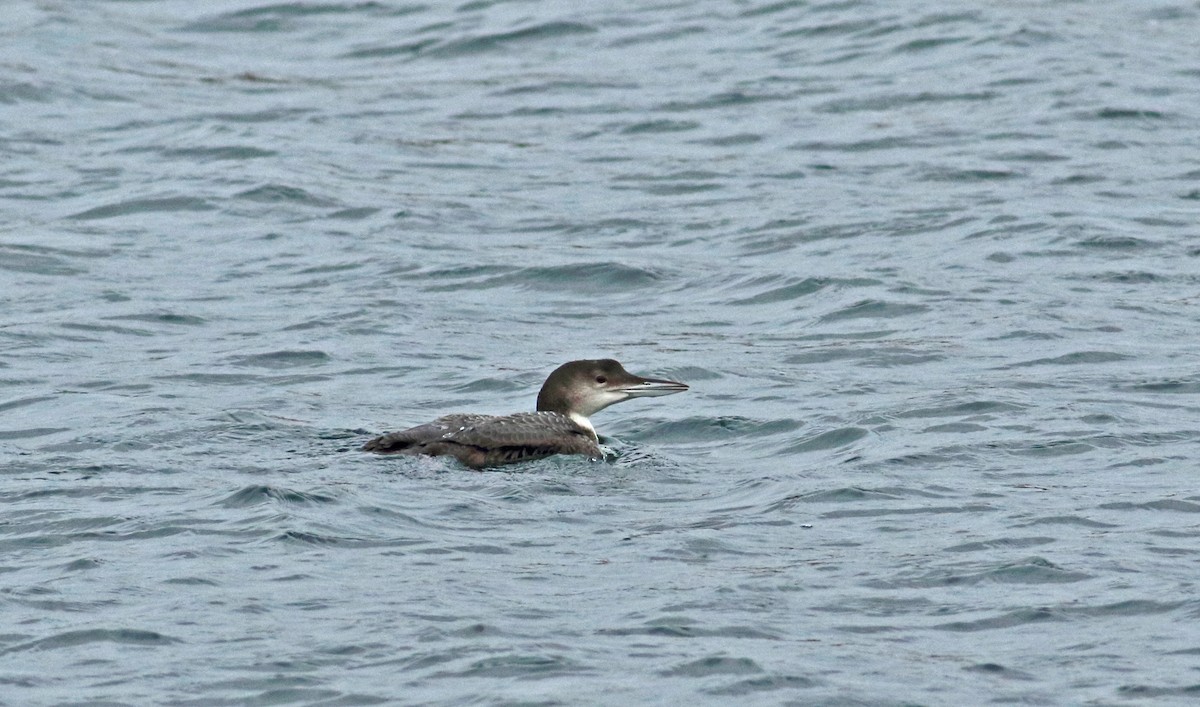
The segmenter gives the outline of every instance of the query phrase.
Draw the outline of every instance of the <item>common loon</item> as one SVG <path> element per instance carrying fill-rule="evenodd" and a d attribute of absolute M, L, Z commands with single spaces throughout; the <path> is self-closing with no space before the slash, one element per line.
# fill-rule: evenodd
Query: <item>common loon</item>
<path fill-rule="evenodd" d="M 689 386 L 679 382 L 646 378 L 628 373 L 616 359 L 570 361 L 553 371 L 542 386 L 537 399 L 537 411 L 501 416 L 474 414 L 450 414 L 423 425 L 383 435 L 367 442 L 361 449 L 382 454 L 453 456 L 465 465 L 475 469 L 542 458 L 558 454 L 586 455 L 593 458 L 602 458 L 597 435 L 588 417 L 603 408 L 632 398 L 661 396 L 686 391 Z"/>

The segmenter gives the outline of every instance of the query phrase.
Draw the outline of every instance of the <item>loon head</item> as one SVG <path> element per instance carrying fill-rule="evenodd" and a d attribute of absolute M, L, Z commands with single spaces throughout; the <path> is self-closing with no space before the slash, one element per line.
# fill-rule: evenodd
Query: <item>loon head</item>
<path fill-rule="evenodd" d="M 562 365 L 550 374 L 538 395 L 537 410 L 557 412 L 571 417 L 584 426 L 590 428 L 587 418 L 596 412 L 613 404 L 633 398 L 663 396 L 688 390 L 688 385 L 679 382 L 641 377 L 630 373 L 618 362 L 612 359 L 572 361 Z"/>

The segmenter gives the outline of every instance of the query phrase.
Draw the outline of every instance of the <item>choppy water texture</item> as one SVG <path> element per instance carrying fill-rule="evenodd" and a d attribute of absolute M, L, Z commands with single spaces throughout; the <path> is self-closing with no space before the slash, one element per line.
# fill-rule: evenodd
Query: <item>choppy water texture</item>
<path fill-rule="evenodd" d="M 0 532 L 0 702 L 7 704 L 853 704 L 888 705 L 1188 703 L 1200 694 L 1200 490 L 1200 301 L 1200 65 L 1195 2 L 1015 2 L 948 11 L 932 0 L 820 2 L 38 2 L 11 0 L 0 28 Z M 614 355 L 636 372 L 691 382 L 689 394 L 616 406 L 594 418 L 621 456 L 606 464 L 565 457 L 482 474 L 439 460 L 370 457 L 356 450 L 368 436 L 454 411 L 505 412 L 531 408 L 542 377 L 565 359 Z"/>

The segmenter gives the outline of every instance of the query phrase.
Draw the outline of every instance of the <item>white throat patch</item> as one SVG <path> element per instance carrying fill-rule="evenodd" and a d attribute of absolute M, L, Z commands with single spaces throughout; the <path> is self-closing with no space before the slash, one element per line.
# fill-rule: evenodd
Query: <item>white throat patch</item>
<path fill-rule="evenodd" d="M 587 417 L 578 413 L 572 412 L 569 416 L 574 422 L 590 432 L 593 437 L 598 440 L 598 437 L 594 428 Z"/>

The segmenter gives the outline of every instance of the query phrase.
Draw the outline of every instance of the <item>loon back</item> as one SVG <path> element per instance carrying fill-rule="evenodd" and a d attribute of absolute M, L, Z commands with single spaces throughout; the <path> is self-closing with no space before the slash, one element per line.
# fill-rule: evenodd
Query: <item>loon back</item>
<path fill-rule="evenodd" d="M 385 454 L 453 456 L 466 466 L 476 469 L 544 458 L 558 454 L 586 455 L 592 458 L 603 458 L 603 453 L 593 432 L 563 414 L 545 411 L 499 416 L 472 414 L 451 414 L 422 425 L 384 435 L 367 442 L 362 450 Z"/>

